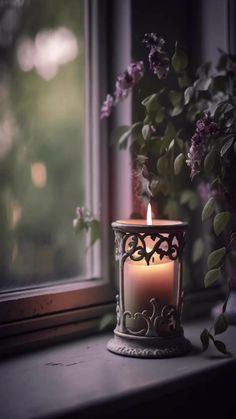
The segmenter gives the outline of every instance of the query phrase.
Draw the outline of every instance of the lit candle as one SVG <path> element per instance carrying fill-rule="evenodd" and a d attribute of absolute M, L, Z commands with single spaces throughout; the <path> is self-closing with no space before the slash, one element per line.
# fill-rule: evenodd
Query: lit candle
<path fill-rule="evenodd" d="M 109 340 L 107 347 L 110 351 L 121 355 L 137 357 L 159 358 L 175 356 L 185 353 L 191 349 L 191 344 L 184 336 L 181 324 L 182 292 L 182 270 L 183 252 L 187 227 L 187 223 L 175 220 L 162 220 L 152 219 L 151 208 L 149 204 L 147 212 L 147 221 L 134 219 L 118 220 L 111 224 L 115 233 L 115 252 L 116 258 L 119 262 L 119 293 L 116 305 L 117 323 L 114 333 L 114 338 Z"/>
<path fill-rule="evenodd" d="M 160 258 L 159 254 L 154 254 L 151 259 L 149 265 L 147 264 L 145 259 L 138 261 L 133 261 L 129 257 L 124 265 L 124 309 L 131 312 L 133 315 L 144 310 L 150 310 L 150 314 L 151 316 L 152 307 L 150 303 L 151 298 L 155 298 L 160 308 L 164 307 L 166 305 L 172 305 L 176 306 L 177 301 L 176 300 L 177 293 L 174 285 L 175 271 L 175 262 L 166 257 Z M 138 330 L 144 326 L 145 324 L 143 319 L 137 319 L 127 318 L 127 327 L 132 328 L 132 330 Z M 147 212 L 147 225 L 153 225 L 150 204 L 149 204 Z M 146 237 L 145 241 L 148 253 L 152 250 L 153 244 L 150 237 Z M 157 224 L 157 220 L 153 221 Z"/>

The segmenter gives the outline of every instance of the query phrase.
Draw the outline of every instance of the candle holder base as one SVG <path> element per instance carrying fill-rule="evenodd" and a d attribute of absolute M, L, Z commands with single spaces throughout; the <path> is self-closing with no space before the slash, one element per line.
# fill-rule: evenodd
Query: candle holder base
<path fill-rule="evenodd" d="M 115 337 L 108 341 L 107 348 L 110 351 L 117 354 L 130 357 L 147 358 L 166 358 L 179 356 L 185 354 L 191 350 L 192 346 L 189 340 L 184 337 L 183 331 L 177 334 L 171 336 L 165 337 L 156 337 L 134 336 L 114 331 Z"/>

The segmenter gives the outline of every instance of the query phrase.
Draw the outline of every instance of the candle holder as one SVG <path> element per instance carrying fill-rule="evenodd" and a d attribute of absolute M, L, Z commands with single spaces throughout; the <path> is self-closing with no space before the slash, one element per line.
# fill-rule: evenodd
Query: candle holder
<path fill-rule="evenodd" d="M 115 256 L 119 263 L 119 293 L 116 306 L 117 322 L 113 337 L 107 344 L 108 350 L 121 355 L 145 358 L 160 358 L 177 356 L 187 352 L 191 349 L 191 342 L 184 337 L 183 329 L 180 323 L 183 297 L 182 284 L 182 263 L 187 223 L 165 220 L 153 220 L 152 225 L 145 225 L 143 220 L 115 221 L 112 225 L 115 235 Z"/>

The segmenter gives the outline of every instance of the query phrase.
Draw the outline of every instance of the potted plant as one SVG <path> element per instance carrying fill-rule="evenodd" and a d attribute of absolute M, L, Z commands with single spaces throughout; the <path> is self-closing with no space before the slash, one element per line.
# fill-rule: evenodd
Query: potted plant
<path fill-rule="evenodd" d="M 128 96 L 138 84 L 140 101 L 144 111 L 143 121 L 137 121 L 130 126 L 117 127 L 112 138 L 120 148 L 129 146 L 133 163 L 133 171 L 141 198 L 158 203 L 157 212 L 159 218 L 164 217 L 175 219 L 181 218 L 191 223 L 199 217 L 199 205 L 202 210 L 202 224 L 212 221 L 212 231 L 220 240 L 218 246 L 213 240 L 213 249 L 208 256 L 208 270 L 205 274 L 204 281 L 205 287 L 212 286 L 222 275 L 230 288 L 236 287 L 235 273 L 229 266 L 236 266 L 234 245 L 235 213 L 235 193 L 236 179 L 233 175 L 236 165 L 236 99 L 235 95 L 236 83 L 236 57 L 219 50 L 219 61 L 214 69 L 210 63 L 203 64 L 197 71 L 195 81 L 191 80 L 188 71 L 188 57 L 176 42 L 173 55 L 171 59 L 166 52 L 164 39 L 155 33 L 147 33 L 142 41 L 148 53 L 149 76 L 155 78 L 156 90 L 146 97 L 142 97 L 142 80 L 147 72 L 143 61 L 132 62 L 124 73 L 118 76 L 113 94 L 108 94 L 101 108 L 101 119 L 109 117 L 114 108 Z M 225 331 L 228 323 L 226 314 L 227 296 L 226 300 L 212 327 L 208 330 L 204 329 L 201 335 L 203 350 L 207 349 L 210 339 L 221 353 L 228 354 L 225 344 L 217 339 L 217 335 Z M 201 233 L 194 241 L 191 251 L 193 263 L 197 263 L 204 253 L 204 241 Z M 80 227 L 87 225 L 80 221 Z"/>

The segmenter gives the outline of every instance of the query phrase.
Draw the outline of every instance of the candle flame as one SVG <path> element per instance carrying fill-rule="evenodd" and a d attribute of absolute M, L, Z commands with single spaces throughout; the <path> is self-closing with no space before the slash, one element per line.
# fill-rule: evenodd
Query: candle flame
<path fill-rule="evenodd" d="M 152 212 L 151 205 L 149 202 L 147 209 L 147 217 L 146 222 L 147 220 L 147 225 L 152 225 Z"/>

